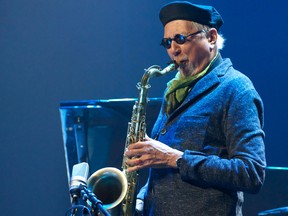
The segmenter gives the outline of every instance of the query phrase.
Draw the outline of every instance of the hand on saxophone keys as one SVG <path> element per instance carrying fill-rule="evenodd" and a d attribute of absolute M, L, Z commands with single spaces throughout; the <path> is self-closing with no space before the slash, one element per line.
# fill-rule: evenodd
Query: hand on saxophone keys
<path fill-rule="evenodd" d="M 140 170 L 140 169 L 152 167 L 157 168 L 177 168 L 176 160 L 184 153 L 176 149 L 170 147 L 165 144 L 158 141 L 150 138 L 146 134 L 145 140 L 130 144 L 125 154 L 128 158 L 126 161 L 127 166 L 128 166 L 127 170 L 128 172 Z"/>

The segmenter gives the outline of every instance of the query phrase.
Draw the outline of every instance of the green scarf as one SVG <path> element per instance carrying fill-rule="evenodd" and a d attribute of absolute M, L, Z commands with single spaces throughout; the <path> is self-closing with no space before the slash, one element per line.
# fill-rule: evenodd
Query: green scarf
<path fill-rule="evenodd" d="M 196 80 L 201 77 L 205 75 L 214 61 L 218 55 L 217 54 L 205 69 L 201 72 L 197 74 L 193 75 L 189 77 L 183 77 L 179 71 L 177 73 L 175 77 L 170 81 L 167 84 L 168 89 L 165 95 L 166 105 L 166 113 L 169 115 L 180 106 L 180 105 L 184 100 L 188 93 L 189 93 L 191 84 Z"/>

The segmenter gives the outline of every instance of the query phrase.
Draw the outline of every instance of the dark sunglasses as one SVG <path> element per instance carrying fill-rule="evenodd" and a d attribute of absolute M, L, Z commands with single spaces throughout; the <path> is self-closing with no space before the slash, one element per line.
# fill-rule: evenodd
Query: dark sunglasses
<path fill-rule="evenodd" d="M 163 38 L 160 45 L 161 45 L 165 48 L 167 49 L 171 48 L 172 41 L 174 41 L 178 44 L 183 44 L 188 40 L 185 38 L 189 38 L 188 37 L 196 35 L 202 32 L 206 32 L 203 30 L 201 30 L 196 32 L 185 36 L 181 34 L 177 34 L 173 37 L 175 38 Z"/>

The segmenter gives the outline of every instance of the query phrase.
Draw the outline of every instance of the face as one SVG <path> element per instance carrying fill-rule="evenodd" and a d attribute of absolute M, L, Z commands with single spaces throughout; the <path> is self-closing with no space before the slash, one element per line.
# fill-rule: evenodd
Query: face
<path fill-rule="evenodd" d="M 196 74 L 200 72 L 205 69 L 205 68 L 213 58 L 215 55 L 215 46 L 217 37 L 217 33 L 216 29 L 212 29 L 207 33 L 203 32 L 191 36 L 186 38 L 186 42 L 183 44 L 178 44 L 172 39 L 171 48 L 167 49 L 168 54 L 172 60 L 176 61 L 179 66 L 179 70 L 182 75 L 186 77 Z M 164 32 L 164 38 L 174 38 L 176 34 L 181 34 L 185 36 L 199 31 L 199 29 L 196 29 L 191 21 L 181 20 L 176 20 L 170 22 L 165 25 Z"/>

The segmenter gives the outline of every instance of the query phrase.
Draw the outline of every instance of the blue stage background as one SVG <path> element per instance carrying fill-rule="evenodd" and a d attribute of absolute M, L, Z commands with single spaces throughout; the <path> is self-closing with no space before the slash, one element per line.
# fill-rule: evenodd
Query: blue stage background
<path fill-rule="evenodd" d="M 140 80 L 145 68 L 155 64 L 165 66 L 169 60 L 166 52 L 159 44 L 162 34 L 162 27 L 158 18 L 159 7 L 170 1 L 158 0 L 149 1 L 145 0 L 18 0 L 0 0 L 0 101 L 1 105 L 0 138 L 0 182 L 2 186 L 0 192 L 0 214 L 14 216 L 23 215 L 62 216 L 70 205 L 59 109 L 59 101 L 122 98 L 132 98 L 137 97 L 136 83 Z M 288 75 L 286 66 L 288 45 L 287 41 L 288 25 L 287 0 L 271 1 L 239 0 L 229 1 L 195 0 L 194 3 L 203 4 L 213 4 L 222 15 L 225 23 L 220 31 L 227 40 L 221 56 L 231 58 L 235 68 L 241 71 L 251 78 L 265 103 L 265 124 L 267 161 L 269 166 L 288 166 L 287 151 L 288 153 L 287 112 Z M 149 97 L 161 97 L 167 81 L 173 76 L 172 75 L 151 80 L 152 87 L 149 93 Z"/>

